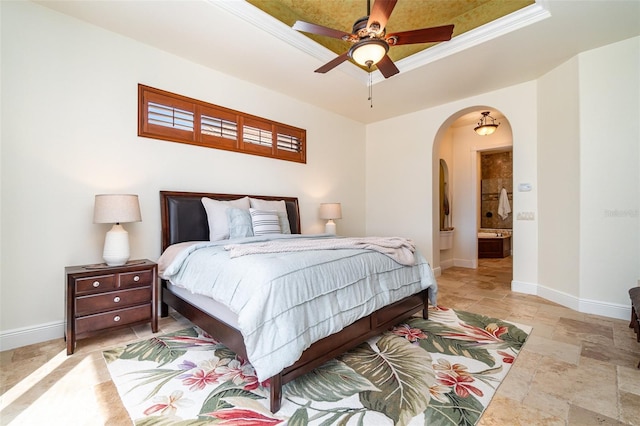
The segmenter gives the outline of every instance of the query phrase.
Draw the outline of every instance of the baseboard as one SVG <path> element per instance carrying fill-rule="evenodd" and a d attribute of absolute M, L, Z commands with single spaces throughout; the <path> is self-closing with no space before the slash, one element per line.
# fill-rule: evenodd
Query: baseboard
<path fill-rule="evenodd" d="M 537 295 L 537 284 L 523 282 L 512 280 L 511 285 L 511 290 L 515 292 L 524 293 L 526 294 Z"/>
<path fill-rule="evenodd" d="M 3 351 L 56 339 L 60 339 L 64 337 L 64 322 L 53 322 L 34 326 L 15 329 L 0 333 L 0 351 Z"/>
<path fill-rule="evenodd" d="M 631 307 L 626 305 L 594 300 L 582 299 L 567 293 L 532 283 L 519 282 L 514 280 L 511 287 L 512 291 L 528 294 L 536 295 L 561 305 L 579 312 L 602 316 L 617 319 L 628 320 L 631 315 Z"/>
<path fill-rule="evenodd" d="M 454 259 L 453 262 L 453 266 L 473 269 L 477 269 L 478 265 L 478 263 L 477 259 Z"/>
<path fill-rule="evenodd" d="M 436 268 L 432 268 L 432 270 L 434 274 L 435 277 L 437 277 L 441 276 L 442 272 L 442 271 L 441 267 L 434 267 Z"/>
<path fill-rule="evenodd" d="M 441 260 L 440 264 L 440 268 L 443 270 L 445 270 L 454 266 L 454 260 L 452 259 L 448 259 L 446 260 Z"/>
<path fill-rule="evenodd" d="M 614 303 L 598 301 L 586 299 L 580 299 L 580 312 L 603 316 L 625 320 L 629 320 L 631 317 L 631 307 L 624 305 Z"/>

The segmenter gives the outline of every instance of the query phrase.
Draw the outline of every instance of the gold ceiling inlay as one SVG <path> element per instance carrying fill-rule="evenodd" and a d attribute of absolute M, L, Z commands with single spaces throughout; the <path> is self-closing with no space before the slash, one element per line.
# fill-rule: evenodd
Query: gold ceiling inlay
<path fill-rule="evenodd" d="M 386 27 L 388 33 L 440 26 L 450 24 L 455 24 L 453 37 L 457 36 L 535 3 L 535 0 L 399 0 L 393 10 Z M 367 14 L 367 0 L 246 0 L 251 4 L 289 26 L 300 20 L 351 33 L 353 22 Z M 394 62 L 407 57 L 434 45 L 434 43 L 395 46 L 390 49 L 388 55 Z M 328 37 L 304 33 L 305 35 L 339 55 L 348 50 L 352 43 Z"/>

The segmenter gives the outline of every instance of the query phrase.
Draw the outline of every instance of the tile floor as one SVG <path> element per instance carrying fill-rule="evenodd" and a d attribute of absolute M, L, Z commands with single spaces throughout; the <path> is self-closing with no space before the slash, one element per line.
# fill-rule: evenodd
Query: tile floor
<path fill-rule="evenodd" d="M 640 425 L 640 369 L 636 369 L 640 356 L 640 346 L 626 321 L 579 313 L 534 296 L 510 292 L 511 264 L 509 259 L 481 259 L 479 269 L 449 268 L 439 278 L 439 305 L 475 312 L 532 326 L 533 331 L 512 369 L 481 419 L 479 425 Z M 0 425 L 127 425 L 131 424 L 111 381 L 100 351 L 151 336 L 148 325 L 109 333 L 79 341 L 74 355 L 67 357 L 64 341 L 60 339 L 7 351 L 0 352 Z M 162 333 L 189 327 L 189 321 L 178 316 L 159 320 Z"/>

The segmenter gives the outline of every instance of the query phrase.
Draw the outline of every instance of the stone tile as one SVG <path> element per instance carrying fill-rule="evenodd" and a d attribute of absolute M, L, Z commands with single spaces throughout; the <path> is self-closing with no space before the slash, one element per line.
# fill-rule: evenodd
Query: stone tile
<path fill-rule="evenodd" d="M 558 340 L 564 342 L 570 342 L 576 344 L 580 344 L 584 342 L 592 342 L 603 347 L 609 347 L 613 346 L 613 327 L 611 323 L 603 323 L 599 324 L 578 320 L 571 318 L 567 318 L 561 317 L 556 325 L 556 333 L 554 333 L 554 340 Z"/>
<path fill-rule="evenodd" d="M 640 395 L 620 391 L 620 420 L 630 425 L 634 425 L 635 426 L 640 425 Z"/>
<path fill-rule="evenodd" d="M 548 393 L 541 391 L 538 389 L 532 389 L 525 397 L 522 402 L 527 406 L 531 407 L 549 415 L 562 419 L 566 421 L 568 419 L 570 403 L 564 399 L 560 399 Z"/>
<path fill-rule="evenodd" d="M 535 376 L 531 388 L 541 392 L 546 392 L 558 398 L 587 409 L 591 409 L 608 417 L 617 418 L 617 383 L 615 366 L 588 358 L 582 357 L 577 365 L 566 363 L 549 357 L 545 363 L 545 368 L 538 371 Z"/>
<path fill-rule="evenodd" d="M 618 386 L 621 392 L 622 391 L 640 396 L 640 369 L 633 367 L 629 367 L 617 366 L 617 374 Z"/>
<path fill-rule="evenodd" d="M 582 356 L 607 362 L 613 364 L 632 368 L 638 365 L 639 358 L 639 354 L 625 349 L 615 347 L 612 342 L 608 345 L 597 344 L 590 342 L 584 342 L 583 345 Z"/>
<path fill-rule="evenodd" d="M 479 426 L 500 426 L 507 425 L 514 426 L 525 425 L 556 426 L 565 425 L 565 421 L 561 418 L 545 413 L 533 407 L 528 406 L 512 399 L 501 397 L 494 397 L 478 423 Z"/>
<path fill-rule="evenodd" d="M 563 361 L 572 364 L 577 364 L 579 360 L 581 351 L 581 347 L 573 344 L 560 342 L 540 336 L 538 336 L 534 333 L 527 339 L 526 346 L 527 350 L 535 352 L 552 358 L 555 360 Z"/>
<path fill-rule="evenodd" d="M 93 389 L 96 397 L 99 413 L 100 413 L 105 425 L 119 425 L 117 426 L 133 425 L 128 413 L 123 405 L 116 388 L 114 384 L 111 380 L 105 382 L 97 385 Z"/>
<path fill-rule="evenodd" d="M 568 425 L 593 426 L 621 426 L 626 424 L 621 422 L 616 419 L 589 410 L 578 406 L 572 405 L 569 411 Z"/>

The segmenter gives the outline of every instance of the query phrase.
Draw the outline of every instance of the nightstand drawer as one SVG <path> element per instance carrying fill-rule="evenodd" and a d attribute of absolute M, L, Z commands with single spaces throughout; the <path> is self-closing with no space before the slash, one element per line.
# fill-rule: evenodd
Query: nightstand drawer
<path fill-rule="evenodd" d="M 128 287 L 132 287 L 147 286 L 151 284 L 153 277 L 153 270 L 141 270 L 143 271 L 129 272 L 120 274 L 120 287 L 123 288 Z"/>
<path fill-rule="evenodd" d="M 148 287 L 133 289 L 88 296 L 79 297 L 76 302 L 76 315 L 80 316 L 122 308 L 149 302 L 152 298 L 152 289 Z"/>
<path fill-rule="evenodd" d="M 158 331 L 157 307 L 158 301 L 157 264 L 147 259 L 129 261 L 122 266 L 108 266 L 104 264 L 96 264 L 72 266 L 65 267 L 66 283 L 66 313 L 65 336 L 68 356 L 74 353 L 77 339 L 88 337 L 102 331 L 110 331 L 123 326 L 127 327 L 150 322 L 153 334 Z"/>
<path fill-rule="evenodd" d="M 92 331 L 109 328 L 151 319 L 151 303 L 145 305 L 117 310 L 99 314 L 84 317 L 76 319 L 76 333 L 81 334 L 88 331 Z"/>
<path fill-rule="evenodd" d="M 75 290 L 77 295 L 84 293 L 97 293 L 101 292 L 110 291 L 116 289 L 116 274 L 109 274 L 111 275 L 96 276 L 85 278 L 76 279 L 75 284 L 76 288 Z"/>

